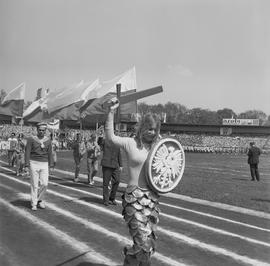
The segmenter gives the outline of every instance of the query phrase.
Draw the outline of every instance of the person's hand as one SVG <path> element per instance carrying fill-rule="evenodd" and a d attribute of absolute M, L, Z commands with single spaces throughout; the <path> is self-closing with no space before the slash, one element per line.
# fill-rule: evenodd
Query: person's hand
<path fill-rule="evenodd" d="M 107 111 L 113 111 L 119 107 L 119 103 L 120 103 L 117 97 L 113 97 L 102 104 L 103 108 Z"/>

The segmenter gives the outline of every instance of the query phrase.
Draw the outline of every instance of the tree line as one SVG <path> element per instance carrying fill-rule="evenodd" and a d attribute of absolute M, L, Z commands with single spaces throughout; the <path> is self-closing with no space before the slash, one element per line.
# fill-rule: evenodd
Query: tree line
<path fill-rule="evenodd" d="M 222 120 L 225 118 L 244 119 L 259 119 L 259 124 L 265 126 L 270 126 L 270 115 L 265 114 L 262 110 L 249 110 L 238 114 L 231 109 L 227 108 L 224 108 L 216 111 L 212 111 L 208 109 L 198 108 L 194 108 L 190 109 L 183 105 L 179 103 L 168 102 L 165 104 L 156 104 L 150 105 L 143 102 L 138 104 L 138 113 L 144 114 L 150 112 L 156 113 L 160 115 L 163 121 L 168 123 L 191 124 L 196 124 L 213 125 L 222 124 Z"/>
<path fill-rule="evenodd" d="M 156 113 L 160 115 L 161 119 L 165 122 L 169 123 L 190 124 L 202 124 L 213 125 L 222 124 L 222 119 L 226 118 L 245 119 L 259 119 L 260 125 L 265 126 L 270 126 L 270 115 L 265 114 L 262 110 L 248 110 L 244 112 L 238 114 L 231 109 L 227 108 L 224 108 L 216 111 L 212 111 L 208 109 L 198 108 L 194 108 L 190 109 L 183 105 L 179 103 L 168 102 L 165 104 L 156 104 L 150 105 L 143 102 L 138 104 L 138 113 L 143 114 L 150 112 Z M 3 90 L 3 88 L 0 92 L 0 104 L 7 93 Z M 35 100 L 41 99 L 41 88 L 39 88 L 36 95 Z M 27 100 L 24 105 L 25 110 L 32 102 Z"/>

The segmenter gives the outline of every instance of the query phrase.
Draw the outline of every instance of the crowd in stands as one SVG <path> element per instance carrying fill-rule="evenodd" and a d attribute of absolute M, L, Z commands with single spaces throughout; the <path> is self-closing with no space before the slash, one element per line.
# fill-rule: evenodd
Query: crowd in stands
<path fill-rule="evenodd" d="M 248 149 L 249 145 L 251 141 L 255 142 L 257 146 L 261 148 L 263 152 L 269 152 L 269 147 L 267 145 L 270 141 L 269 137 L 249 137 L 243 136 L 239 137 L 229 136 L 213 136 L 205 135 L 179 134 L 174 135 L 179 141 L 184 148 L 185 151 L 190 152 L 195 152 L 228 153 L 246 153 Z"/>
<path fill-rule="evenodd" d="M 260 147 L 264 153 L 269 152 L 270 150 L 270 138 L 266 136 L 262 137 L 251 137 L 243 136 L 239 137 L 231 136 L 214 136 L 199 134 L 201 135 L 192 134 L 169 134 L 169 135 L 177 138 L 183 147 L 186 152 L 219 153 L 246 153 L 250 142 L 254 141 L 258 147 Z M 92 130 L 88 130 L 70 129 L 66 128 L 66 129 L 54 131 L 59 144 L 59 149 L 61 150 L 71 149 L 70 144 L 74 139 L 77 133 L 80 132 L 82 136 L 85 141 L 89 140 L 91 135 L 96 131 Z M 8 139 L 13 131 L 17 137 L 19 133 L 23 133 L 24 137 L 26 138 L 32 134 L 36 134 L 36 127 L 30 126 L 2 125 L 1 124 L 0 131 L 0 140 L 8 140 Z M 132 133 L 122 133 L 122 135 L 129 135 Z M 163 134 L 164 136 L 168 136 L 168 134 Z M 48 135 L 52 132 L 48 131 Z"/>

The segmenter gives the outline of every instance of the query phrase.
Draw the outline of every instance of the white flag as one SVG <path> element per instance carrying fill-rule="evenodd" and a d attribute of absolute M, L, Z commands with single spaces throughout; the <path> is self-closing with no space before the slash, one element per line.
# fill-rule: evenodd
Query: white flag
<path fill-rule="evenodd" d="M 9 101 L 14 100 L 24 100 L 25 96 L 25 83 L 21 83 L 21 84 L 9 92 L 4 98 L 2 102 L 2 104 L 4 104 Z"/>
<path fill-rule="evenodd" d="M 48 111 L 49 113 L 53 112 L 70 105 L 81 101 L 85 102 L 87 96 L 90 92 L 90 91 L 95 89 L 99 82 L 100 81 L 96 80 L 93 82 L 89 82 L 85 83 L 82 81 L 77 84 L 75 84 L 61 88 L 49 93 L 48 97 L 47 98 L 47 105 Z"/>

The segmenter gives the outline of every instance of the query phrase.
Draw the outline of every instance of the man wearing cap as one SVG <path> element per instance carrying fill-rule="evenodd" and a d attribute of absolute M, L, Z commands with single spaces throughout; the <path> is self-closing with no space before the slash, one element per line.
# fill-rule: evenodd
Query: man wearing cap
<path fill-rule="evenodd" d="M 32 210 L 36 211 L 38 206 L 43 210 L 45 207 L 44 197 L 48 185 L 49 169 L 49 164 L 52 168 L 52 147 L 50 138 L 45 135 L 47 127 L 47 123 L 42 122 L 37 125 L 37 136 L 31 136 L 27 141 L 25 156 L 25 166 L 27 171 L 30 167 L 31 200 Z"/>
<path fill-rule="evenodd" d="M 255 147 L 255 142 L 250 142 L 250 147 L 247 154 L 248 156 L 248 164 L 250 165 L 251 181 L 255 181 L 255 177 L 258 182 L 260 180 L 259 169 L 258 171 L 259 157 L 261 153 L 261 151 L 256 145 Z"/>

